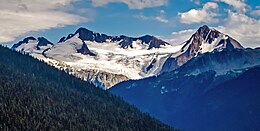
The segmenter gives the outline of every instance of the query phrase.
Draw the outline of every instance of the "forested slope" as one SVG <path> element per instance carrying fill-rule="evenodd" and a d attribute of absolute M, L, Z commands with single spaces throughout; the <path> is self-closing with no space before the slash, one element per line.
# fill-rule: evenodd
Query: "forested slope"
<path fill-rule="evenodd" d="M 46 64 L 35 59 L 27 55 L 22 54 L 0 46 L 0 130 L 37 130 L 41 129 L 46 130 L 118 130 L 122 131 L 125 130 L 173 130 L 173 129 L 157 120 L 153 119 L 149 115 L 142 113 L 134 107 L 129 105 L 119 98 L 88 83 L 74 77 L 64 72 L 51 67 Z"/>

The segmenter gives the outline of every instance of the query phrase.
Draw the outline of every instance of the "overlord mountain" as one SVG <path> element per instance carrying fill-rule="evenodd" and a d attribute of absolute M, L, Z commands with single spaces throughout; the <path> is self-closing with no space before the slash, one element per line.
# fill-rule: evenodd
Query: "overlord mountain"
<path fill-rule="evenodd" d="M 60 39 L 58 43 L 53 44 L 44 38 L 39 38 L 29 37 L 13 45 L 12 49 L 25 53 L 42 60 L 51 65 L 57 68 L 64 70 L 68 73 L 76 76 L 92 83 L 104 89 L 108 89 L 112 86 L 126 80 L 134 80 L 141 79 L 153 76 L 156 76 L 165 72 L 169 72 L 178 68 L 192 58 L 203 53 L 215 51 L 221 51 L 224 49 L 230 50 L 236 48 L 242 49 L 243 47 L 235 40 L 229 36 L 222 33 L 214 29 L 211 29 L 207 26 L 202 26 L 185 42 L 176 46 L 159 39 L 153 36 L 147 35 L 141 37 L 135 38 L 122 35 L 120 36 L 109 36 L 105 34 L 96 33 L 85 28 L 80 28 L 74 33 Z"/>

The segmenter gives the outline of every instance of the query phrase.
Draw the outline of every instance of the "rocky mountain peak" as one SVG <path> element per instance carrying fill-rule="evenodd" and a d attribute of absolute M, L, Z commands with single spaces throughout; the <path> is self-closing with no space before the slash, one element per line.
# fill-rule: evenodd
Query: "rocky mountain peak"
<path fill-rule="evenodd" d="M 10 48 L 15 49 L 21 45 L 27 43 L 31 40 L 38 40 L 34 37 L 30 36 L 31 37 L 28 37 L 24 39 L 21 41 L 20 41 L 12 46 L 12 47 Z"/>
<path fill-rule="evenodd" d="M 242 49 L 243 47 L 240 43 L 229 36 L 218 31 L 219 30 L 209 28 L 207 25 L 204 25 L 200 27 L 199 28 L 187 41 L 182 44 L 184 44 L 181 50 L 181 54 L 177 57 L 176 58 L 167 60 L 167 61 L 163 68 L 170 68 L 173 70 L 181 66 L 192 58 L 198 56 L 196 55 L 202 54 L 207 52 L 220 51 L 225 50 Z"/>
<path fill-rule="evenodd" d="M 93 41 L 94 40 L 94 36 L 92 35 L 95 34 L 91 31 L 85 28 L 79 28 L 75 33 L 75 34 L 79 34 L 79 38 L 82 40 L 89 40 Z"/>
<path fill-rule="evenodd" d="M 163 44 L 163 46 L 167 44 L 170 44 L 153 36 L 147 35 L 144 36 L 140 37 L 139 39 L 150 46 L 149 47 L 148 49 L 156 48 L 160 48 Z"/>
<path fill-rule="evenodd" d="M 196 33 L 200 35 L 201 35 L 205 34 L 203 38 L 205 38 L 205 37 L 211 29 L 206 25 L 204 25 L 200 27 L 199 28 Z"/>
<path fill-rule="evenodd" d="M 107 36 L 109 35 L 104 34 L 96 33 L 88 29 L 84 28 L 80 27 L 82 28 L 80 28 L 76 31 L 74 35 L 79 34 L 79 38 L 84 41 L 94 41 L 100 43 L 107 42 L 105 41 L 109 39 L 113 41 L 119 40 L 116 38 L 118 37 Z"/>
<path fill-rule="evenodd" d="M 230 49 L 239 48 L 243 48 L 241 44 L 229 36 L 218 31 L 219 30 L 209 28 L 209 27 L 205 25 L 201 27 L 190 37 L 191 38 L 187 41 L 186 41 L 184 46 L 183 47 L 182 51 L 186 50 L 185 54 L 191 57 L 195 56 L 200 53 L 210 52 L 215 50 Z"/>
<path fill-rule="evenodd" d="M 36 38 L 38 39 L 38 43 L 37 46 L 47 46 L 48 44 L 53 45 L 53 43 L 46 39 L 47 38 L 41 37 Z"/>

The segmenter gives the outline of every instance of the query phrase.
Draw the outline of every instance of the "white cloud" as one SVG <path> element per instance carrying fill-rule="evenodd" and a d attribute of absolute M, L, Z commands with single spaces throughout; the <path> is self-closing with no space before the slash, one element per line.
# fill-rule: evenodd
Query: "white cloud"
<path fill-rule="evenodd" d="M 154 16 L 146 16 L 142 14 L 136 15 L 134 16 L 137 18 L 143 20 L 153 20 L 163 23 L 167 23 L 170 21 L 166 18 L 165 14 L 165 11 L 163 10 L 161 10 L 159 14 L 160 15 Z"/>
<path fill-rule="evenodd" d="M 72 7 L 71 2 L 73 2 L 76 0 L 53 0 L 48 2 L 40 0 L 1 0 L 0 9 L 0 42 L 10 42 L 15 40 L 19 36 L 24 35 L 30 32 L 40 31 L 53 28 L 62 27 L 68 25 L 76 24 L 86 20 L 86 19 L 77 15 L 69 13 L 65 10 Z"/>
<path fill-rule="evenodd" d="M 168 23 L 170 21 L 162 17 L 158 16 L 154 18 L 156 19 L 156 20 L 163 23 Z"/>
<path fill-rule="evenodd" d="M 192 34 L 196 32 L 197 29 L 186 29 L 188 30 L 183 30 L 175 32 L 171 32 L 173 33 L 168 37 L 161 37 L 161 38 L 170 43 L 173 45 L 178 45 L 186 41 L 190 38 Z"/>
<path fill-rule="evenodd" d="M 260 17 L 260 10 L 254 10 L 249 13 L 253 16 Z"/>
<path fill-rule="evenodd" d="M 190 1 L 196 3 L 194 4 L 200 5 L 200 0 L 190 0 Z"/>
<path fill-rule="evenodd" d="M 259 47 L 260 43 L 260 20 L 255 19 L 247 16 L 245 14 L 237 13 L 229 11 L 228 14 L 228 18 L 226 19 L 226 23 L 222 26 L 218 26 L 217 29 L 224 33 L 225 33 L 231 36 L 235 39 L 239 41 L 243 46 L 248 47 Z"/>
<path fill-rule="evenodd" d="M 214 1 L 223 2 L 235 8 L 236 11 L 241 12 L 246 12 L 247 3 L 246 5 L 244 1 L 245 0 L 216 0 Z"/>
<path fill-rule="evenodd" d="M 178 13 L 179 16 L 181 20 L 181 23 L 189 24 L 198 23 L 203 23 L 201 22 L 210 23 L 217 23 L 218 21 L 218 19 L 214 17 L 218 16 L 219 15 L 215 12 L 218 10 L 218 5 L 216 3 L 212 2 L 206 2 L 208 3 L 204 4 L 203 8 L 199 9 L 192 9 L 187 12 L 182 13 Z"/>
<path fill-rule="evenodd" d="M 122 3 L 127 4 L 130 9 L 142 9 L 146 8 L 157 7 L 165 5 L 167 5 L 168 1 L 169 0 L 92 0 L 93 5 L 96 6 L 103 6 L 108 4 L 109 3 Z"/>

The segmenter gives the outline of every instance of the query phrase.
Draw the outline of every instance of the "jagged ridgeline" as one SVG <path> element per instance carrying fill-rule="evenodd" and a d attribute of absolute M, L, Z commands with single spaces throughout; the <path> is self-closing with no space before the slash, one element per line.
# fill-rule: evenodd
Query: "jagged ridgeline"
<path fill-rule="evenodd" d="M 0 130 L 115 130 L 123 131 L 138 130 L 175 130 L 170 127 L 151 117 L 147 114 L 142 113 L 134 107 L 129 105 L 119 98 L 90 84 L 56 69 L 27 55 L 22 54 L 0 46 Z"/>
<path fill-rule="evenodd" d="M 67 72 L 92 83 L 106 90 L 119 83 L 128 80 L 133 80 L 146 78 L 159 75 L 163 73 L 172 71 L 178 68 L 197 55 L 215 51 L 230 50 L 235 48 L 239 49 L 243 49 L 243 47 L 239 42 L 227 35 L 220 32 L 213 28 L 209 28 L 208 26 L 204 25 L 197 30 L 188 40 L 182 43 L 167 43 L 167 42 L 153 36 L 147 35 L 139 37 L 131 37 L 122 35 L 118 36 L 111 36 L 104 34 L 94 32 L 85 28 L 80 28 L 74 33 L 60 39 L 58 43 L 52 43 L 43 37 L 36 38 L 34 37 L 28 37 L 12 46 L 12 49 L 23 53 L 27 53 L 34 57 L 44 61 L 50 65 L 60 69 L 66 69 Z M 175 44 L 180 44 L 176 46 L 174 46 Z"/>

